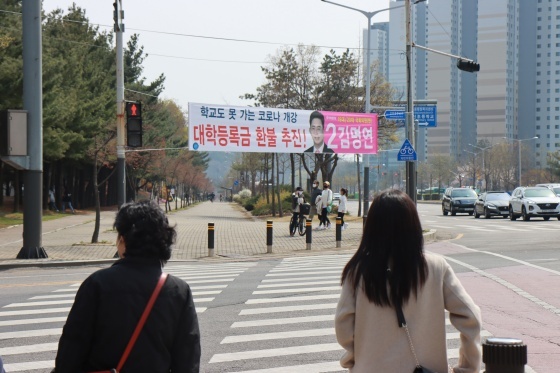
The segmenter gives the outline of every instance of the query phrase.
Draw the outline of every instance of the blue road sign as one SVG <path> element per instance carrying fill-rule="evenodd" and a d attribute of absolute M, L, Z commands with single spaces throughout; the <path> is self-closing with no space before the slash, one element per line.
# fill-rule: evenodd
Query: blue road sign
<path fill-rule="evenodd" d="M 415 150 L 407 138 L 404 142 L 398 153 L 397 158 L 398 161 L 416 161 L 417 159 L 417 154 Z"/>
<path fill-rule="evenodd" d="M 405 120 L 405 111 L 403 110 L 386 110 L 384 114 L 384 115 L 386 119 L 395 120 Z"/>
<path fill-rule="evenodd" d="M 414 118 L 417 123 L 419 127 L 437 127 L 437 105 L 415 105 L 414 108 Z M 393 120 L 401 124 L 405 124 L 405 115 L 406 115 L 404 110 L 386 110 L 385 115 L 386 119 Z M 386 116 L 388 112 L 390 116 Z"/>
<path fill-rule="evenodd" d="M 237 180 L 235 180 L 234 183 L 235 186 L 238 186 L 239 185 L 239 181 Z"/>
<path fill-rule="evenodd" d="M 437 127 L 437 107 L 434 105 L 419 105 L 414 107 L 414 119 L 418 122 L 418 126 L 423 127 Z"/>

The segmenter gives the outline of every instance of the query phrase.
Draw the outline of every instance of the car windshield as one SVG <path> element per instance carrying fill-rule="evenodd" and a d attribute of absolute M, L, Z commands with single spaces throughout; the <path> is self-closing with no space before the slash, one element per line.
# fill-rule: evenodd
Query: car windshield
<path fill-rule="evenodd" d="M 526 189 L 525 192 L 525 197 L 556 197 L 556 196 L 552 190 L 545 188 L 540 188 L 536 189 Z"/>
<path fill-rule="evenodd" d="M 558 195 L 559 193 L 560 195 L 560 187 L 554 187 L 553 189 L 554 193 Z"/>
<path fill-rule="evenodd" d="M 510 199 L 510 195 L 507 193 L 490 193 L 487 195 L 487 199 L 488 201 L 501 200 L 508 200 Z"/>
<path fill-rule="evenodd" d="M 453 190 L 452 193 L 452 197 L 461 197 L 476 198 L 477 196 L 476 192 L 474 190 L 470 189 L 461 189 L 457 190 Z"/>

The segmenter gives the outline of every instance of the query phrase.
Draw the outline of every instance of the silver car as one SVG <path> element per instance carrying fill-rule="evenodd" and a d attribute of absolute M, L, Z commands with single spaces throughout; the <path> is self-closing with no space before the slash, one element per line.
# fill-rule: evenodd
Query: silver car
<path fill-rule="evenodd" d="M 556 217 L 560 221 L 560 198 L 550 189 L 543 187 L 518 187 L 513 192 L 509 204 L 509 215 L 511 220 L 515 220 L 519 217 L 522 217 L 526 221 L 530 220 L 531 217 L 543 217 L 544 220 L 548 220 L 552 217 Z"/>

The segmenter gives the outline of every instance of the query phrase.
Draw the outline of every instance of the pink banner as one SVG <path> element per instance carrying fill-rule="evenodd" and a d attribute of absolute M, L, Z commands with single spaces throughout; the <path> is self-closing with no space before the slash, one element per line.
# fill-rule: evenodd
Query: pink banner
<path fill-rule="evenodd" d="M 352 154 L 358 153 L 367 154 L 377 154 L 377 141 L 378 119 L 377 114 L 354 113 L 332 112 L 322 112 L 325 119 L 325 138 L 327 146 L 336 153 L 345 154 L 345 153 Z"/>

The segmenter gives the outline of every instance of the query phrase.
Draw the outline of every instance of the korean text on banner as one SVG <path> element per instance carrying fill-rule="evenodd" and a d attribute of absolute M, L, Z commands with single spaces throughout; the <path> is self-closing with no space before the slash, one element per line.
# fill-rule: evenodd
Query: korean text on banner
<path fill-rule="evenodd" d="M 197 151 L 258 152 L 289 153 L 301 153 L 305 152 L 351 154 L 377 154 L 377 139 L 378 119 L 377 114 L 351 113 L 253 107 L 243 107 L 207 104 L 189 103 L 189 149 Z"/>

